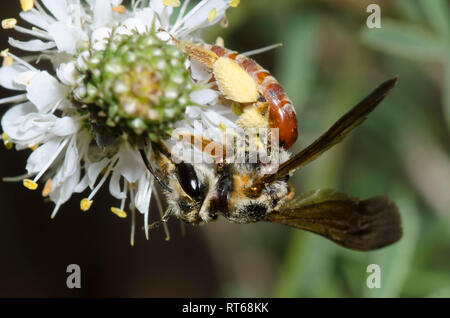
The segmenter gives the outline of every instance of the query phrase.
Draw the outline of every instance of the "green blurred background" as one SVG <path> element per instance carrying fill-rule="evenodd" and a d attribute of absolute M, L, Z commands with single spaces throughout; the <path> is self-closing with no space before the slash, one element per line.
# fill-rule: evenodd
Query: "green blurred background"
<path fill-rule="evenodd" d="M 0 267 L 0 296 L 9 296 L 203 297 L 450 297 L 450 103 L 449 2 L 444 0 L 339 0 L 241 0 L 240 6 L 228 12 L 229 28 L 214 27 L 205 34 L 207 42 L 214 42 L 218 35 L 224 38 L 226 47 L 242 52 L 281 42 L 283 47 L 253 57 L 264 67 L 270 70 L 279 80 L 296 106 L 301 133 L 293 152 L 305 147 L 382 81 L 399 75 L 399 84 L 368 120 L 343 142 L 297 174 L 293 180 L 297 193 L 320 188 L 331 188 L 363 198 L 383 194 L 389 195 L 398 204 L 403 220 L 404 236 L 400 242 L 390 247 L 367 253 L 346 250 L 318 236 L 275 224 L 232 225 L 222 221 L 199 228 L 187 228 L 187 236 L 182 239 L 177 221 L 170 223 L 172 239 L 165 243 L 163 232 L 155 232 L 147 243 L 142 232 L 137 234 L 137 247 L 128 247 L 129 222 L 122 222 L 107 212 L 111 199 L 105 191 L 88 215 L 78 210 L 78 197 L 65 206 L 54 221 L 47 219 L 52 206 L 43 203 L 38 194 L 28 192 L 19 185 L 1 185 L 2 210 L 0 222 L 0 247 L 3 257 Z M 22 174 L 26 155 L 1 149 L 1 175 Z M 73 292 L 65 287 L 65 266 L 71 263 L 81 264 L 84 288 Z M 366 7 L 373 2 L 381 6 L 381 29 L 368 29 Z M 380 264 L 382 282 L 380 289 L 369 289 L 366 285 L 368 264 Z M 0 18 L 16 16 L 19 5 L 13 4 Z M 5 47 L 7 35 L 2 31 L 1 42 Z"/>

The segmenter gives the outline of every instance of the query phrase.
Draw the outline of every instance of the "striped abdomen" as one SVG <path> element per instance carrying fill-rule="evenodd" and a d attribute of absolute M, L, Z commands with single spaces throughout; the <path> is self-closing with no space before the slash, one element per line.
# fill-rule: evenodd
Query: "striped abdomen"
<path fill-rule="evenodd" d="M 259 86 L 259 90 L 263 95 L 266 101 L 269 105 L 268 109 L 269 117 L 269 126 L 272 128 L 278 128 L 280 145 L 286 149 L 293 145 L 297 138 L 298 134 L 296 113 L 291 101 L 278 82 L 268 71 L 263 68 L 252 59 L 238 53 L 219 46 L 208 46 L 207 48 L 220 57 L 226 57 L 235 61 L 256 81 Z"/>

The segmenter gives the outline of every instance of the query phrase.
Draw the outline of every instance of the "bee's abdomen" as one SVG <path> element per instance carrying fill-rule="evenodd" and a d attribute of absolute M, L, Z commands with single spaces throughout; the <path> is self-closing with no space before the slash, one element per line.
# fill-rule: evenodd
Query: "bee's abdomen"
<path fill-rule="evenodd" d="M 211 46 L 210 50 L 220 57 L 226 57 L 236 61 L 257 83 L 260 91 L 263 95 L 265 99 L 269 104 L 269 127 L 279 129 L 279 136 L 280 146 L 287 149 L 294 144 L 298 136 L 297 117 L 292 103 L 285 92 L 282 87 L 278 82 L 271 74 L 252 59 L 238 53 L 219 46 Z"/>
<path fill-rule="evenodd" d="M 289 98 L 288 98 L 280 84 L 271 76 L 269 76 L 264 79 L 262 87 L 263 93 L 264 96 L 269 103 L 269 124 L 271 128 L 279 128 L 279 136 L 280 144 L 283 148 L 287 149 L 294 144 L 298 136 L 297 120 L 295 110 Z"/>

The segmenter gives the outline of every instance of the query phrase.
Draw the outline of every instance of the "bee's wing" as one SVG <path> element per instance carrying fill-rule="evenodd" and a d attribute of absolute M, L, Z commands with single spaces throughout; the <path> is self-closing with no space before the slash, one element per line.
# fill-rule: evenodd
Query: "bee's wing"
<path fill-rule="evenodd" d="M 350 131 L 362 123 L 370 112 L 372 112 L 375 108 L 386 96 L 395 85 L 397 81 L 397 77 L 383 83 L 369 95 L 360 102 L 344 115 L 330 128 L 311 144 L 286 162 L 281 165 L 275 174 L 270 175 L 266 175 L 256 181 L 253 186 L 255 186 L 274 181 L 306 165 L 315 159 L 330 148 L 344 139 Z"/>
<path fill-rule="evenodd" d="M 356 198 L 351 198 L 344 194 L 334 192 L 330 190 L 318 190 L 302 195 L 283 206 L 278 210 L 268 213 L 264 220 L 283 224 L 316 233 L 329 239 L 347 248 L 366 251 L 380 248 L 398 241 L 402 237 L 401 219 L 396 205 L 385 196 L 374 197 L 366 200 L 360 200 Z"/>

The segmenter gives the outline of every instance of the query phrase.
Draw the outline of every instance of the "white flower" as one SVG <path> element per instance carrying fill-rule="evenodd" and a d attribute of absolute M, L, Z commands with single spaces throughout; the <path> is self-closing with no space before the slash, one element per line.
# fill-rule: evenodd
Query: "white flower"
<path fill-rule="evenodd" d="M 27 173 L 21 176 L 3 179 L 7 181 L 22 181 L 26 187 L 33 190 L 38 187 L 38 182 L 45 181 L 43 195 L 48 197 L 56 204 L 51 216 L 55 216 L 62 204 L 68 201 L 72 195 L 90 189 L 88 196 L 81 201 L 80 208 L 85 211 L 89 210 L 98 191 L 109 179 L 109 190 L 112 196 L 121 201 L 119 207 L 112 207 L 111 211 L 121 217 L 126 217 L 125 204 L 128 199 L 132 214 L 131 245 L 134 241 L 134 209 L 144 214 L 147 239 L 150 201 L 154 190 L 154 179 L 148 171 L 136 147 L 124 140 L 108 148 L 114 152 L 105 153 L 101 148 L 102 140 L 83 126 L 89 115 L 79 113 L 70 96 L 83 95 L 83 87 L 73 90 L 77 82 L 77 70 L 86 67 L 85 60 L 92 50 L 103 51 L 113 31 L 117 34 L 146 33 L 153 27 L 160 39 L 171 42 L 171 36 L 181 41 L 201 41 L 197 32 L 218 22 L 224 18 L 225 12 L 230 5 L 230 0 L 202 0 L 188 12 L 189 0 L 183 2 L 166 0 L 132 1 L 132 8 L 127 11 L 120 0 L 27 0 L 19 17 L 35 26 L 31 30 L 21 26 L 13 19 L 3 22 L 2 26 L 35 37 L 27 41 L 20 41 L 10 37 L 9 44 L 13 47 L 36 54 L 21 58 L 5 50 L 0 53 L 5 58 L 4 66 L 0 68 L 0 85 L 8 89 L 22 91 L 17 95 L 0 100 L 0 104 L 11 103 L 18 104 L 6 112 L 1 121 L 4 142 L 9 145 L 14 144 L 17 150 L 29 148 L 33 150 L 28 159 L 26 167 Z M 186 108 L 185 118 L 202 120 L 206 128 L 219 129 L 219 125 L 233 126 L 235 118 L 230 109 L 219 105 L 216 91 L 204 89 L 191 94 L 192 102 L 206 107 L 190 106 Z M 211 75 L 197 63 L 187 61 L 185 66 L 191 68 L 191 75 L 196 83 L 207 83 Z M 50 59 L 54 69 L 51 73 L 35 68 L 35 62 L 41 59 Z M 193 128 L 187 121 L 179 121 L 176 126 L 189 130 Z M 178 14 L 171 25 L 170 18 L 178 5 Z M 235 6 L 236 1 L 231 1 L 231 5 Z"/>

